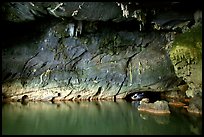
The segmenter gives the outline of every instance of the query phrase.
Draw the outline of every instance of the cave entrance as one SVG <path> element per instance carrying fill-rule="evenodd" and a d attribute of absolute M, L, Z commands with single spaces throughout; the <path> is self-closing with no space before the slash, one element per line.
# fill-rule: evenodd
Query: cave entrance
<path fill-rule="evenodd" d="M 149 103 L 152 103 L 158 100 L 161 100 L 162 98 L 162 92 L 158 92 L 146 91 L 142 91 L 144 92 L 138 91 L 140 92 L 134 92 L 130 94 L 127 95 L 124 99 L 129 102 L 134 101 L 139 101 L 143 99 L 143 98 L 147 98 L 149 99 Z"/>

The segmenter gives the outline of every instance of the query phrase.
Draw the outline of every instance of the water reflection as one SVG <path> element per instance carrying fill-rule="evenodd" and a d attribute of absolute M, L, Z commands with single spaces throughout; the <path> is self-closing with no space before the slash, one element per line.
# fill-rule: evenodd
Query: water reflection
<path fill-rule="evenodd" d="M 192 120 L 190 116 L 187 116 L 181 113 L 179 114 L 175 114 L 163 115 L 161 116 L 138 112 L 135 106 L 133 106 L 130 102 L 120 101 L 115 102 L 111 101 L 103 101 L 89 102 L 83 101 L 85 102 L 62 102 L 54 104 L 47 102 L 30 102 L 26 104 L 22 104 L 19 102 L 13 102 L 8 104 L 2 105 L 2 134 L 25 134 L 29 135 L 34 134 L 55 134 L 53 135 L 61 134 L 59 135 L 67 134 L 72 135 L 87 134 L 98 135 L 96 134 L 113 135 L 119 134 L 124 135 L 129 135 L 133 134 L 137 135 L 168 134 L 182 134 L 186 135 L 191 134 L 201 134 L 202 130 L 202 117 L 194 117 L 193 115 L 194 120 Z"/>

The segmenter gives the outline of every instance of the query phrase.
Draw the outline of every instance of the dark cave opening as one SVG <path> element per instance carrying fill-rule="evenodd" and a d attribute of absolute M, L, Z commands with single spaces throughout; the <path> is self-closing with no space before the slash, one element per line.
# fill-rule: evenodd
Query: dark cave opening
<path fill-rule="evenodd" d="M 161 100 L 162 98 L 162 92 L 155 92 L 149 91 L 146 91 L 142 92 L 135 92 L 127 95 L 124 99 L 129 102 L 134 101 L 140 101 L 144 98 L 148 98 L 149 99 L 149 103 L 152 103 L 158 100 Z"/>

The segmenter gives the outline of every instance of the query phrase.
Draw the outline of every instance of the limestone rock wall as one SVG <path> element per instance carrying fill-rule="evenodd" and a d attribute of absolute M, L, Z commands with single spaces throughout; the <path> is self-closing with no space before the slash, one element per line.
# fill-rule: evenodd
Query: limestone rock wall
<path fill-rule="evenodd" d="M 176 90 L 180 82 L 180 76 L 175 71 L 175 64 L 170 57 L 172 43 L 177 34 L 181 34 L 190 29 L 194 25 L 200 22 L 200 18 L 199 14 L 193 14 L 198 10 L 193 8 L 182 11 L 177 7 L 181 3 L 159 3 L 165 7 L 161 8 L 156 7 L 150 9 L 149 4 L 135 3 L 123 3 L 111 2 L 106 3 L 100 2 L 96 3 L 92 2 L 56 2 L 50 3 L 36 2 L 9 2 L 1 4 L 2 19 L 3 27 L 8 29 L 2 29 L 3 36 L 1 42 L 2 48 L 2 91 L 3 97 L 15 100 L 21 99 L 26 94 L 32 100 L 52 100 L 55 96 L 62 100 L 105 99 L 111 99 L 122 98 L 136 91 L 152 91 L 159 92 Z"/>

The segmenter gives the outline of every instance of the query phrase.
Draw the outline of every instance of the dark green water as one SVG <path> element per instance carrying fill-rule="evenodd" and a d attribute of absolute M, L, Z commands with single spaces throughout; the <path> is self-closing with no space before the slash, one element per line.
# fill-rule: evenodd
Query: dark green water
<path fill-rule="evenodd" d="M 73 135 L 87 135 L 85 134 L 93 135 L 97 135 L 101 134 L 106 135 L 114 135 L 118 134 L 123 135 L 166 135 L 170 134 L 181 135 L 197 135 L 202 134 L 202 116 L 192 115 L 186 114 L 185 112 L 178 110 L 173 111 L 170 115 L 166 115 L 160 116 L 147 113 L 140 113 L 137 109 L 132 103 L 124 101 L 119 101 L 115 102 L 111 101 L 103 101 L 89 102 L 83 101 L 85 102 L 62 102 L 58 104 L 54 104 L 47 102 L 30 102 L 24 106 L 19 102 L 7 104 L 2 105 L 2 135 L 21 134 L 31 135 L 33 134 L 37 135 L 41 134 L 60 135 L 66 134 Z"/>

